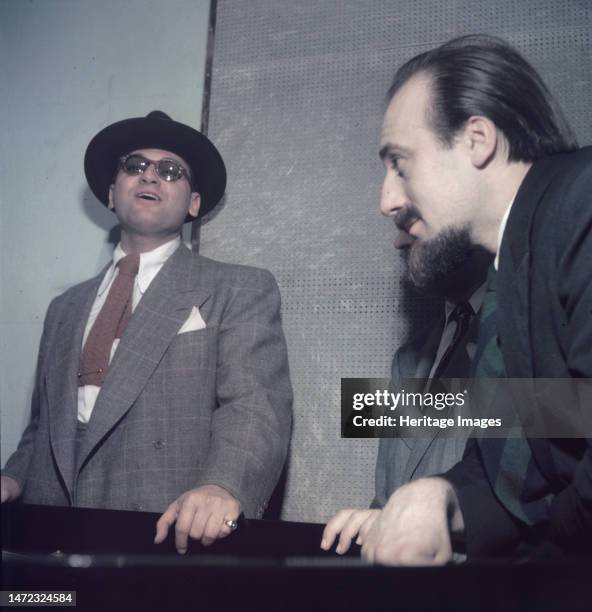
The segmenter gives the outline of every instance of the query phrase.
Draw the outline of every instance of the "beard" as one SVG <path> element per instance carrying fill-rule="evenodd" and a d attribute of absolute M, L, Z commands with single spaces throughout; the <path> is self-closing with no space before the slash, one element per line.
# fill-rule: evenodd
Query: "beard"
<path fill-rule="evenodd" d="M 435 237 L 429 240 L 415 242 L 408 251 L 408 271 L 411 280 L 416 287 L 426 292 L 434 295 L 448 297 L 464 293 L 483 280 L 493 256 L 480 247 L 474 244 L 471 239 L 469 225 L 459 227 L 449 227 L 444 229 Z"/>

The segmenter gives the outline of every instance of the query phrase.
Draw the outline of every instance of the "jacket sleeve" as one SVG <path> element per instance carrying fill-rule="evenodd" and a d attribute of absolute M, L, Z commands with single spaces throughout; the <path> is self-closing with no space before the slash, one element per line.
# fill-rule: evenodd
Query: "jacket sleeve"
<path fill-rule="evenodd" d="M 561 237 L 560 248 L 557 253 L 557 294 L 564 311 L 564 318 L 560 323 L 566 349 L 566 364 L 570 377 L 581 379 L 592 379 L 592 155 L 588 154 L 588 160 L 584 167 L 570 177 L 569 187 L 559 209 L 560 222 L 557 229 Z M 574 414 L 578 410 L 583 434 L 588 439 L 576 441 L 584 448 L 570 482 L 554 499 L 551 505 L 548 536 L 550 540 L 568 551 L 580 552 L 585 542 L 592 542 L 592 438 L 592 384 L 589 380 L 580 386 L 579 407 L 573 406 Z"/>
<path fill-rule="evenodd" d="M 19 483 L 22 493 L 26 485 L 29 466 L 33 454 L 37 433 L 39 419 L 40 401 L 44 377 L 45 362 L 51 327 L 50 321 L 54 320 L 52 314 L 55 309 L 55 299 L 49 306 L 45 319 L 38 354 L 34 388 L 32 396 L 29 422 L 22 435 L 16 451 L 9 457 L 1 475 L 11 477 Z"/>
<path fill-rule="evenodd" d="M 292 409 L 292 394 L 286 344 L 280 321 L 280 294 L 274 278 L 269 271 L 246 269 L 244 273 L 252 276 L 234 290 L 234 296 L 227 305 L 219 327 L 216 378 L 217 405 L 212 416 L 210 445 L 202 475 L 197 485 L 216 484 L 225 488 L 239 500 L 243 512 L 249 517 L 260 517 L 277 482 L 286 458 L 291 431 Z"/>
<path fill-rule="evenodd" d="M 510 556 L 517 548 L 521 541 L 521 530 L 518 523 L 496 498 L 485 471 L 478 443 L 474 438 L 469 438 L 462 460 L 441 476 L 453 486 L 458 499 L 464 522 L 464 537 L 465 551 L 470 559 L 493 556 Z M 503 443 L 503 439 L 491 439 L 486 442 Z"/>

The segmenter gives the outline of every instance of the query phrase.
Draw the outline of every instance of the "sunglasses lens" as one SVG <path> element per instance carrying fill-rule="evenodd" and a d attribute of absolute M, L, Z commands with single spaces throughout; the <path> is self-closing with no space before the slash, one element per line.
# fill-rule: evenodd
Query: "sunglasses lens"
<path fill-rule="evenodd" d="M 182 170 L 181 166 L 174 161 L 169 159 L 163 159 L 158 162 L 157 167 L 157 172 L 160 177 L 166 181 L 174 181 L 178 179 L 182 176 Z"/>
<path fill-rule="evenodd" d="M 157 162 L 149 160 L 140 155 L 132 154 L 122 160 L 121 167 L 126 174 L 135 175 L 141 174 L 146 171 L 151 164 L 155 164 L 155 170 L 160 178 L 168 182 L 178 180 L 183 174 L 183 170 L 182 166 L 172 159 L 163 159 Z"/>
<path fill-rule="evenodd" d="M 148 166 L 147 160 L 142 157 L 138 155 L 129 155 L 123 162 L 122 167 L 125 172 L 129 174 L 139 174 L 145 171 Z"/>

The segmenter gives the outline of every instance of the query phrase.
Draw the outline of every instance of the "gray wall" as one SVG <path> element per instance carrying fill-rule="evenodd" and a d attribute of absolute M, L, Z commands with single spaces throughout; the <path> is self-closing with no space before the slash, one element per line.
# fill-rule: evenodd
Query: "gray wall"
<path fill-rule="evenodd" d="M 50 300 L 73 284 L 95 274 L 109 259 L 112 246 L 108 241 L 108 230 L 114 225 L 114 216 L 96 201 L 86 186 L 82 164 L 85 147 L 92 136 L 110 122 L 160 109 L 196 127 L 200 126 L 209 6 L 209 0 L 6 0 L 0 0 L 0 78 L 3 102 L 0 112 L 1 199 L 0 204 L 0 389 L 2 465 L 16 446 L 27 420 L 37 350 L 44 314 Z"/>
<path fill-rule="evenodd" d="M 483 32 L 501 35 L 522 50 L 543 75 L 563 105 L 582 143 L 592 143 L 592 6 L 589 1 L 523 0 L 372 0 L 250 0 L 247 12 L 242 0 L 219 0 L 209 130 L 228 164 L 230 178 L 225 207 L 201 229 L 201 252 L 223 260 L 240 261 L 271 268 L 280 283 L 296 400 L 294 432 L 283 513 L 285 519 L 323 521 L 340 506 L 367 505 L 372 495 L 375 441 L 339 439 L 340 377 L 386 377 L 393 351 L 408 334 L 414 322 L 425 319 L 428 307 L 401 284 L 403 266 L 392 249 L 393 225 L 378 215 L 378 195 L 383 171 L 377 155 L 384 98 L 397 64 L 460 33 Z"/>

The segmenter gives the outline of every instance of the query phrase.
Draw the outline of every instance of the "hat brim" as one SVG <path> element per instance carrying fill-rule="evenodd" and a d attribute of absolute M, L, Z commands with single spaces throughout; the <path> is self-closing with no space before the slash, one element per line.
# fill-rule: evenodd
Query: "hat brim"
<path fill-rule="evenodd" d="M 122 156 L 135 150 L 155 148 L 169 151 L 183 158 L 188 164 L 201 197 L 200 209 L 197 217 L 187 216 L 185 222 L 192 221 L 210 212 L 222 198 L 226 185 L 226 169 L 221 156 L 216 148 L 208 138 L 193 128 L 169 119 L 146 117 L 139 117 L 119 121 L 101 130 L 90 142 L 85 153 L 84 164 L 85 175 L 93 193 L 104 205 L 108 205 L 108 195 L 110 186 L 114 181 L 119 161 Z"/>

